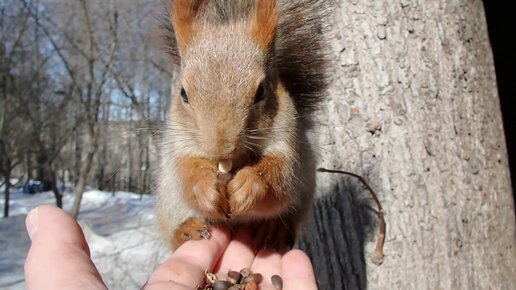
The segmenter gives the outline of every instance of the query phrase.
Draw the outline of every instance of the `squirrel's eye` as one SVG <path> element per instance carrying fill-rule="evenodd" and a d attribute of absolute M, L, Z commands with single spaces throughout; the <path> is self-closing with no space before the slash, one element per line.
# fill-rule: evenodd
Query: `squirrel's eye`
<path fill-rule="evenodd" d="M 181 90 L 180 94 L 182 99 L 184 103 L 188 103 L 188 97 L 186 92 L 184 88 L 181 88 Z"/>
<path fill-rule="evenodd" d="M 253 102 L 257 103 L 264 99 L 265 97 L 265 85 L 263 82 L 258 86 L 255 97 L 255 101 Z"/>

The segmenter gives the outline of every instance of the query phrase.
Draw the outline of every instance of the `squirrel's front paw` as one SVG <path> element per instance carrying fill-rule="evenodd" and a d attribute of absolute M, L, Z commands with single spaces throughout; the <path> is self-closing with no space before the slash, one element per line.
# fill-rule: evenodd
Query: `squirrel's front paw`
<path fill-rule="evenodd" d="M 229 202 L 229 208 L 232 215 L 236 216 L 247 212 L 253 209 L 253 207 L 263 200 L 267 193 L 268 186 L 261 173 L 257 171 L 252 167 L 245 167 L 239 171 L 229 183 L 227 187 Z"/>
<path fill-rule="evenodd" d="M 191 240 L 209 239 L 211 236 L 208 223 L 204 220 L 199 218 L 195 218 L 191 217 L 184 221 L 175 231 L 173 236 L 172 245 L 175 250 L 186 241 Z"/>
<path fill-rule="evenodd" d="M 226 217 L 229 211 L 226 197 L 224 192 L 220 192 L 220 182 L 217 176 L 216 168 L 212 167 L 209 163 L 204 164 L 198 160 L 195 162 L 191 162 L 188 164 L 183 164 L 182 169 L 183 174 L 181 174 L 183 185 L 185 201 L 193 208 L 197 210 L 207 217 L 214 219 L 222 219 Z"/>

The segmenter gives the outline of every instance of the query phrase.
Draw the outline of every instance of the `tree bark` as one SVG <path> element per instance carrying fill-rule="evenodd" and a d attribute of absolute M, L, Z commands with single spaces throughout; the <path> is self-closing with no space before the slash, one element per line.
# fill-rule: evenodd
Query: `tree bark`
<path fill-rule="evenodd" d="M 126 189 L 129 192 L 133 192 L 133 162 L 133 157 L 132 142 L 132 138 L 128 138 L 127 140 L 128 144 L 128 166 L 128 183 Z M 131 128 L 132 130 L 132 125 Z"/>
<path fill-rule="evenodd" d="M 27 162 L 26 167 L 27 165 L 27 180 L 31 180 L 33 178 L 32 176 L 32 172 L 33 166 L 32 168 L 31 154 L 32 154 L 29 149 L 26 154 L 25 154 Z"/>
<path fill-rule="evenodd" d="M 82 137 L 80 131 L 81 122 L 80 120 L 79 113 L 76 113 L 75 120 L 76 123 L 74 129 L 73 133 L 74 135 L 73 139 L 74 141 L 74 156 L 73 181 L 74 185 L 78 185 L 78 180 L 80 173 L 81 164 L 82 148 Z"/>
<path fill-rule="evenodd" d="M 358 181 L 352 177 L 318 173 L 318 193 L 323 196 L 318 200 L 308 232 L 299 245 L 312 256 L 320 289 L 516 289 L 516 256 L 514 207 L 509 176 L 507 154 L 496 87 L 494 67 L 481 0 L 441 1 L 353 1 L 335 2 L 331 45 L 335 63 L 330 95 L 318 113 L 312 141 L 319 150 L 319 166 L 349 171 L 363 176 L 377 192 L 384 207 L 387 226 L 383 265 L 374 265 L 370 259 L 375 240 L 376 222 L 372 203 Z"/>
<path fill-rule="evenodd" d="M 53 166 L 49 166 L 48 171 L 48 175 L 50 179 L 51 187 L 51 189 L 53 193 L 56 200 L 56 205 L 58 208 L 62 208 L 63 206 L 62 200 L 63 196 L 59 189 L 57 185 L 57 173 Z"/>
<path fill-rule="evenodd" d="M 5 218 L 9 217 L 10 196 L 10 185 L 11 171 L 9 170 L 5 172 L 4 173 L 5 184 L 4 193 L 4 212 L 3 217 Z"/>
<path fill-rule="evenodd" d="M 72 208 L 70 214 L 73 218 L 77 219 L 80 209 L 83 194 L 86 186 L 87 178 L 91 169 L 94 157 L 97 150 L 98 145 L 97 138 L 88 149 L 85 160 L 81 162 L 81 167 L 80 169 L 77 183 L 75 187 L 75 196 Z"/>

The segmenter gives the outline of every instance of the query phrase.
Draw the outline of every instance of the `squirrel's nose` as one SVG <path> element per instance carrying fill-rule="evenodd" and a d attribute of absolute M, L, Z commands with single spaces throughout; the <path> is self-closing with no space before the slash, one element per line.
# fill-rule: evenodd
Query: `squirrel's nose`
<path fill-rule="evenodd" d="M 204 123 L 199 126 L 201 133 L 201 138 L 205 151 L 210 158 L 215 160 L 224 159 L 231 159 L 235 151 L 238 147 L 240 133 L 235 126 L 226 123 L 220 120 L 215 120 L 216 124 Z"/>
<path fill-rule="evenodd" d="M 236 142 L 232 142 L 229 140 L 219 139 L 211 142 L 207 142 L 207 152 L 210 156 L 210 158 L 217 160 L 231 159 L 236 149 Z"/>
<path fill-rule="evenodd" d="M 236 147 L 234 143 L 230 142 L 223 142 L 220 147 L 218 154 L 218 157 L 222 159 L 231 159 Z"/>
<path fill-rule="evenodd" d="M 234 144 L 229 143 L 225 143 L 224 146 L 224 152 L 227 153 L 233 153 L 235 149 L 235 148 Z"/>

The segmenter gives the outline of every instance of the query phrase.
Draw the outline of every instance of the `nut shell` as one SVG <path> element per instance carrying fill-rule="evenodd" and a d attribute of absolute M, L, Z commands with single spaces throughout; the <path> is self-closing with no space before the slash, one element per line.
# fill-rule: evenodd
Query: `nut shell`
<path fill-rule="evenodd" d="M 227 275 L 228 277 L 228 281 L 232 282 L 234 284 L 239 284 L 242 277 L 242 276 L 239 272 L 235 271 L 229 271 Z"/>
<path fill-rule="evenodd" d="M 213 290 L 227 290 L 234 284 L 228 281 L 218 280 L 213 285 Z"/>
<path fill-rule="evenodd" d="M 281 277 L 278 275 L 274 275 L 271 277 L 271 281 L 274 287 L 278 290 L 282 290 L 283 286 L 283 282 Z"/>
<path fill-rule="evenodd" d="M 263 278 L 261 274 L 257 273 L 253 273 L 243 279 L 243 283 L 247 283 L 254 282 L 258 284 L 262 282 Z"/>

